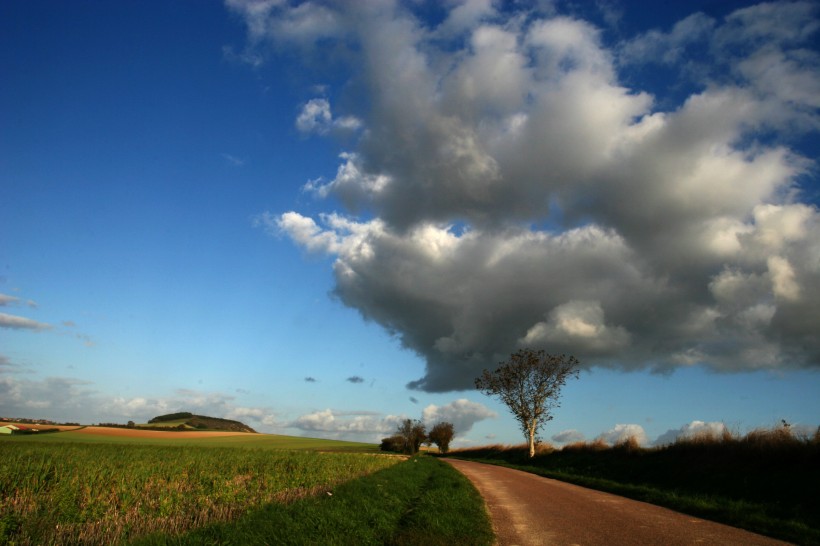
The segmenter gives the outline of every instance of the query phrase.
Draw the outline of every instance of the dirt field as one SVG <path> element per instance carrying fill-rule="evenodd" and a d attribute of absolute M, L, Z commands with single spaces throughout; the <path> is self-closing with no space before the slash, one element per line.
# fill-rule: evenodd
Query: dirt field
<path fill-rule="evenodd" d="M 30 429 L 34 428 L 39 430 L 58 429 L 61 431 L 65 431 L 72 430 L 79 428 L 79 427 L 71 425 L 56 425 L 34 424 L 29 423 L 7 422 L 0 422 L 0 426 L 13 425 Z"/>
<path fill-rule="evenodd" d="M 75 434 L 80 434 L 104 436 L 116 436 L 138 438 L 162 438 L 166 439 L 185 438 L 220 437 L 225 436 L 247 435 L 250 433 L 222 431 L 165 431 L 133 429 L 109 427 L 86 427 L 75 431 Z M 75 427 L 66 427 L 70 429 Z"/>

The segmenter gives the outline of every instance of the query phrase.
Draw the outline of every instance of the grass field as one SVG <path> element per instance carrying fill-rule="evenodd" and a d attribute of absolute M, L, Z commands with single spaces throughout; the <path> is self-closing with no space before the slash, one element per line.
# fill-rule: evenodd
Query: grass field
<path fill-rule="evenodd" d="M 427 456 L 410 459 L 377 453 L 375 445 L 270 435 L 154 432 L 162 437 L 104 431 L 89 432 L 91 428 L 67 432 L 1 438 L 0 448 L 0 544 L 118 544 L 142 541 L 158 544 L 176 543 L 265 544 L 309 543 L 418 544 L 465 543 L 461 535 L 473 536 L 468 544 L 491 544 L 493 535 L 480 496 L 463 476 L 446 464 Z"/>
<path fill-rule="evenodd" d="M 135 544 L 147 546 L 173 544 L 187 545 L 216 544 L 248 545 L 259 544 L 294 545 L 360 545 L 488 546 L 494 543 L 494 535 L 481 497 L 468 480 L 451 466 L 428 456 L 418 456 L 356 480 L 348 481 L 325 494 L 307 497 L 292 503 L 273 503 L 248 513 L 236 522 L 214 524 L 198 528 L 188 533 L 170 537 L 166 534 L 154 535 L 138 540 Z"/>
<path fill-rule="evenodd" d="M 726 433 L 722 436 L 704 436 L 682 440 L 666 447 L 642 448 L 633 440 L 611 447 L 599 442 L 573 444 L 558 450 L 544 444 L 535 458 L 529 460 L 526 446 L 488 446 L 472 449 L 451 451 L 451 456 L 499 464 L 665 506 L 679 511 L 801 544 L 820 544 L 820 434 L 808 438 L 793 435 L 786 429 L 754 431 L 743 437 Z"/>

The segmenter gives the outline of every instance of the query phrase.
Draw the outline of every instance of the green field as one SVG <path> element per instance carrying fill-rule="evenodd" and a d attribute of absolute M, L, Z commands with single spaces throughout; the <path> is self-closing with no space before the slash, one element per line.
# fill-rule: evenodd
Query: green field
<path fill-rule="evenodd" d="M 467 480 L 450 466 L 430 457 L 408 458 L 376 453 L 374 445 L 256 434 L 206 438 L 186 438 L 182 435 L 159 440 L 121 436 L 100 436 L 67 432 L 0 438 L 0 544 L 122 544 L 136 541 L 157 544 L 179 543 L 244 544 L 345 544 L 353 540 L 362 544 L 424 544 L 464 543 L 463 536 L 476 529 L 468 544 L 491 544 L 493 536 L 481 498 Z"/>
<path fill-rule="evenodd" d="M 142 427 L 165 428 L 171 428 L 186 424 L 188 420 L 186 417 L 185 419 L 181 419 L 151 423 L 147 423 L 137 424 L 136 427 Z"/>

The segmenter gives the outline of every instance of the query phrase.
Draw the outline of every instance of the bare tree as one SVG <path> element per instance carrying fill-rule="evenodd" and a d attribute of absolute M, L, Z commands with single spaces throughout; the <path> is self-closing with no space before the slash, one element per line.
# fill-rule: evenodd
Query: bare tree
<path fill-rule="evenodd" d="M 440 452 L 446 454 L 449 450 L 449 445 L 454 436 L 454 424 L 447 422 L 440 422 L 433 427 L 429 433 L 428 438 L 428 442 L 436 444 Z"/>
<path fill-rule="evenodd" d="M 569 377 L 578 377 L 578 372 L 576 368 L 579 363 L 575 357 L 562 355 L 558 356 L 546 354 L 543 350 L 522 349 L 511 355 L 508 361 L 500 363 L 499 368 L 492 372 L 485 369 L 480 377 L 475 379 L 475 387 L 486 395 L 497 396 L 506 404 L 520 424 L 523 431 L 529 442 L 529 456 L 534 457 L 538 429 L 553 418 L 551 411 L 559 406 L 558 399 L 562 388 Z"/>

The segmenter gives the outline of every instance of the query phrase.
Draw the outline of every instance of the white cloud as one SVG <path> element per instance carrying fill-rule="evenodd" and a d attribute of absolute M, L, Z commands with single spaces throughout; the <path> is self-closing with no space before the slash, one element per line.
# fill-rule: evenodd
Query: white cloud
<path fill-rule="evenodd" d="M 557 306 L 550 312 L 548 321 L 536 323 L 518 343 L 524 347 L 541 346 L 570 345 L 580 343 L 585 344 L 589 352 L 601 352 L 606 353 L 613 352 L 626 347 L 630 342 L 630 335 L 625 329 L 619 326 L 609 326 L 604 323 L 604 312 L 599 301 L 579 301 L 575 300 Z"/>
<path fill-rule="evenodd" d="M 346 439 L 373 442 L 379 441 L 383 437 L 396 431 L 404 416 L 383 415 L 368 411 L 356 412 L 338 412 L 328 408 L 303 415 L 283 426 L 307 432 L 312 436 L 340 439 Z"/>
<path fill-rule="evenodd" d="M 186 411 L 196 414 L 242 421 L 254 428 L 260 425 L 277 425 L 276 415 L 270 408 L 260 407 L 250 407 L 237 405 L 235 396 L 217 392 L 206 392 L 187 389 L 178 389 L 172 396 L 149 398 L 143 397 L 100 399 L 97 403 L 98 411 L 111 416 L 111 419 L 147 420 L 156 416 L 175 412 Z"/>
<path fill-rule="evenodd" d="M 497 414 L 479 403 L 464 399 L 459 399 L 443 406 L 439 406 L 431 404 L 424 408 L 422 415 L 422 420 L 427 428 L 431 428 L 440 422 L 449 422 L 453 424 L 456 435 L 466 435 L 472 428 L 474 424 L 480 421 L 497 417 Z"/>
<path fill-rule="evenodd" d="M 293 6 L 281 0 L 225 0 L 226 5 L 243 17 L 247 27 L 251 50 L 266 40 L 277 42 L 294 42 L 308 46 L 315 40 L 335 36 L 339 31 L 339 14 L 331 9 L 316 2 L 306 2 Z"/>
<path fill-rule="evenodd" d="M 695 13 L 676 23 L 668 33 L 655 29 L 651 30 L 628 41 L 622 45 L 620 53 L 623 61 L 635 63 L 651 61 L 666 63 L 674 63 L 680 61 L 688 47 L 707 39 L 713 33 L 716 22 L 711 18 L 701 13 Z"/>
<path fill-rule="evenodd" d="M 315 133 L 322 135 L 328 134 L 331 130 L 354 131 L 362 127 L 362 121 L 353 116 L 334 117 L 332 113 L 329 101 L 323 98 L 313 98 L 303 105 L 300 114 L 298 115 L 295 123 L 298 130 L 305 134 Z"/>
<path fill-rule="evenodd" d="M 306 133 L 315 132 L 321 134 L 327 133 L 332 122 L 332 117 L 329 102 L 325 99 L 312 99 L 305 104 L 296 120 L 296 126 L 299 131 Z"/>
<path fill-rule="evenodd" d="M 445 20 L 437 27 L 435 32 L 438 37 L 447 38 L 459 35 L 470 30 L 482 21 L 493 19 L 497 12 L 493 4 L 493 0 L 458 0 L 451 3 L 453 7 L 450 10 Z"/>
<path fill-rule="evenodd" d="M 558 443 L 563 444 L 568 444 L 577 442 L 581 442 L 585 440 L 585 436 L 582 432 L 573 429 L 569 429 L 558 433 L 551 436 L 551 440 Z"/>
<path fill-rule="evenodd" d="M 775 296 L 781 298 L 788 300 L 797 300 L 800 295 L 800 288 L 795 279 L 795 272 L 788 260 L 778 256 L 772 256 L 767 261 L 768 268 L 772 283 L 772 289 Z"/>
<path fill-rule="evenodd" d="M 0 373 L 0 415 L 20 417 L 28 417 L 72 420 L 84 414 L 88 409 L 96 406 L 97 394 L 92 382 L 66 377 L 48 377 L 41 379 L 20 378 L 15 367 L 2 367 Z"/>
<path fill-rule="evenodd" d="M 241 167 L 245 165 L 246 161 L 245 159 L 226 153 L 221 153 L 221 157 L 231 165 L 237 167 Z"/>
<path fill-rule="evenodd" d="M 660 446 L 674 443 L 678 438 L 689 439 L 696 438 L 700 436 L 714 437 L 720 439 L 727 430 L 726 426 L 720 422 L 707 422 L 695 420 L 677 429 L 671 429 L 661 435 L 655 440 L 654 445 Z"/>
<path fill-rule="evenodd" d="M 19 298 L 12 296 L 0 293 L 0 306 L 5 306 L 16 305 L 20 300 Z"/>
<path fill-rule="evenodd" d="M 648 442 L 646 434 L 642 426 L 635 424 L 617 424 L 615 427 L 599 435 L 597 438 L 609 444 L 613 445 L 621 443 L 633 438 L 637 441 L 639 445 L 646 445 Z"/>
<path fill-rule="evenodd" d="M 0 415 L 86 423 L 135 421 L 146 422 L 155 416 L 174 412 L 187 411 L 197 414 L 240 420 L 256 428 L 261 424 L 269 431 L 279 426 L 275 413 L 268 408 L 240 406 L 236 402 L 234 396 L 216 392 L 203 392 L 180 388 L 172 396 L 156 397 L 112 397 L 101 394 L 92 381 L 69 377 L 57 377 L 33 378 L 21 373 L 27 371 L 0 355 Z"/>
<path fill-rule="evenodd" d="M 4 328 L 16 330 L 31 330 L 38 331 L 47 330 L 53 328 L 50 324 L 39 322 L 31 319 L 3 313 L 0 313 L 0 328 Z"/>
<path fill-rule="evenodd" d="M 304 189 L 322 198 L 327 197 L 332 194 L 338 196 L 350 209 L 357 209 L 374 195 L 384 191 L 390 182 L 390 177 L 383 175 L 370 175 L 363 172 L 359 155 L 348 153 L 343 153 L 339 156 L 345 161 L 338 168 L 335 178 L 327 184 L 322 184 L 320 180 L 310 181 L 304 185 Z"/>
<path fill-rule="evenodd" d="M 246 18 L 250 48 L 311 48 L 351 64 L 332 63 L 334 76 L 347 69 L 348 115 L 361 121 L 362 131 L 329 183 L 320 176 L 304 186 L 317 198 L 337 198 L 345 210 L 311 217 L 296 211 L 263 214 L 258 222 L 309 251 L 332 255 L 338 300 L 397 335 L 403 345 L 426 359 L 426 373 L 410 387 L 432 391 L 468 389 L 481 369 L 494 366 L 523 344 L 578 356 L 584 366 L 667 369 L 700 363 L 724 371 L 818 366 L 820 342 L 810 329 L 820 318 L 820 214 L 799 185 L 813 175 L 814 159 L 801 156 L 793 144 L 818 130 L 817 94 L 820 62 L 808 43 L 817 33 L 817 6 L 809 3 L 769 4 L 742 9 L 720 20 L 697 14 L 610 48 L 594 25 L 578 19 L 514 7 L 499 13 L 489 2 L 450 3 L 438 28 L 415 17 L 413 9 L 390 3 L 357 3 L 341 9 L 336 5 L 232 2 L 228 4 Z M 663 64 L 681 79 L 668 84 L 686 97 L 658 96 L 630 81 L 631 69 Z M 306 102 L 297 123 L 306 131 L 330 134 L 337 121 L 326 98 Z M 306 36 L 297 36 L 281 27 L 296 21 L 305 22 Z"/>

